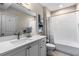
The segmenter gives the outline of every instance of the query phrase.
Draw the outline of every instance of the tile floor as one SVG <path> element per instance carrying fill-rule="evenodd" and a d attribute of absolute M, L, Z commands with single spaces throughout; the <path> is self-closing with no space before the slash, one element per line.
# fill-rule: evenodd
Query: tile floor
<path fill-rule="evenodd" d="M 58 51 L 54 51 L 52 54 L 54 55 L 52 56 L 70 56 L 66 54 Z"/>

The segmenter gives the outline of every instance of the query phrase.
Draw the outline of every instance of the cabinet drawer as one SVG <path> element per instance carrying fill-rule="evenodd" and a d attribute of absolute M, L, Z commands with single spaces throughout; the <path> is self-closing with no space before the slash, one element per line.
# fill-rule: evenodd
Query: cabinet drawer
<path fill-rule="evenodd" d="M 44 38 L 40 40 L 41 43 L 46 42 L 46 38 Z"/>
<path fill-rule="evenodd" d="M 42 47 L 46 47 L 46 38 L 44 38 L 40 40 L 39 43 L 39 47 L 41 48 Z"/>
<path fill-rule="evenodd" d="M 39 56 L 46 56 L 46 38 L 44 38 L 40 40 L 39 43 Z"/>
<path fill-rule="evenodd" d="M 39 43 L 39 41 L 36 41 L 30 44 L 29 45 L 29 46 L 33 46 Z"/>
<path fill-rule="evenodd" d="M 41 45 L 45 44 L 44 45 L 47 43 L 46 42 L 46 38 L 44 38 L 40 40 L 39 43 Z"/>

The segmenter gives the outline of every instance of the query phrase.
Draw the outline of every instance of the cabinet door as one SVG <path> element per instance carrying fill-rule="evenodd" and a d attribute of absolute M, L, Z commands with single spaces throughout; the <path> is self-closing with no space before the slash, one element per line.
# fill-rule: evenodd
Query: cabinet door
<path fill-rule="evenodd" d="M 32 43 L 30 47 L 28 52 L 29 54 L 29 56 L 38 56 L 38 42 L 33 42 L 35 43 Z"/>
<path fill-rule="evenodd" d="M 42 39 L 39 43 L 39 55 L 42 56 L 46 56 L 46 39 Z"/>
<path fill-rule="evenodd" d="M 77 11 L 76 14 L 77 22 L 76 26 L 77 30 L 77 41 L 79 41 L 79 11 Z"/>
<path fill-rule="evenodd" d="M 8 53 L 2 56 L 26 56 L 27 51 L 26 53 L 26 47 L 22 47 L 17 49 L 16 49 L 9 52 L 6 52 Z"/>
<path fill-rule="evenodd" d="M 13 55 L 16 56 L 26 56 L 26 49 L 24 48 L 25 49 L 20 49 L 22 50 L 15 52 L 17 53 Z"/>
<path fill-rule="evenodd" d="M 0 14 L 0 37 L 1 35 L 1 12 Z"/>
<path fill-rule="evenodd" d="M 41 52 L 40 56 L 46 56 L 46 49 L 45 45 L 42 45 L 40 48 L 40 52 Z"/>

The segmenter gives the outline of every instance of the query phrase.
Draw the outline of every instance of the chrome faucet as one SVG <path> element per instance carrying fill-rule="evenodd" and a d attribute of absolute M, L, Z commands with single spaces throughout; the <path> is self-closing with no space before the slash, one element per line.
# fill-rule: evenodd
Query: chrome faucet
<path fill-rule="evenodd" d="M 17 39 L 20 39 L 20 32 L 16 35 L 18 35 Z"/>

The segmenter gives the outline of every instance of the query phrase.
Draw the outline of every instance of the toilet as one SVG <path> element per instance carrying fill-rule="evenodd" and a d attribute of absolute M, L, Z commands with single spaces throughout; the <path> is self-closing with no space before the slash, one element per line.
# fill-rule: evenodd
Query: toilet
<path fill-rule="evenodd" d="M 52 54 L 55 49 L 55 45 L 50 43 L 47 43 L 46 45 L 47 51 L 47 55 L 54 55 Z"/>

